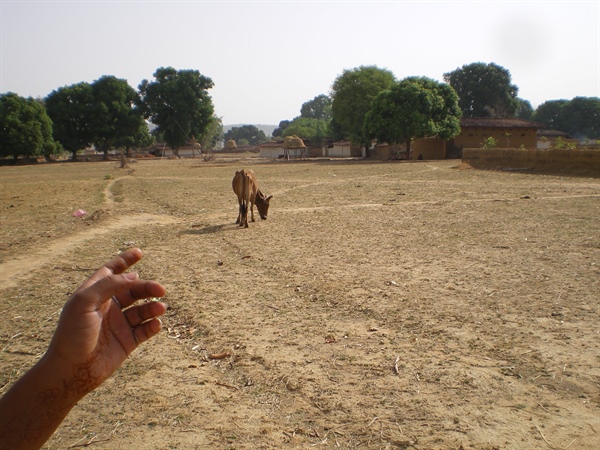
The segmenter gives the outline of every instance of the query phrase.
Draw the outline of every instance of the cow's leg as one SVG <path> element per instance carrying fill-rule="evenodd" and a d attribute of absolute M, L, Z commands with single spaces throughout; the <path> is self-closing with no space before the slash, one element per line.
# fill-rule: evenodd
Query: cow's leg
<path fill-rule="evenodd" d="M 251 217 L 251 221 L 254 222 L 255 222 L 254 213 L 253 215 L 254 207 L 254 201 L 251 201 L 250 205 Z"/>
<path fill-rule="evenodd" d="M 248 222 L 248 201 L 246 201 L 244 202 L 244 206 L 243 223 L 245 228 L 247 228 L 249 227 Z M 240 226 L 242 225 L 241 223 Z"/>
<path fill-rule="evenodd" d="M 248 227 L 247 220 L 247 206 L 248 204 L 246 200 L 240 198 L 239 203 L 239 208 L 238 221 L 236 221 L 236 225 L 238 223 L 241 228 L 243 226 Z"/>
<path fill-rule="evenodd" d="M 242 219 L 242 200 L 240 199 L 238 199 L 239 204 L 238 213 L 237 219 L 235 223 L 238 224 L 240 224 Z"/>

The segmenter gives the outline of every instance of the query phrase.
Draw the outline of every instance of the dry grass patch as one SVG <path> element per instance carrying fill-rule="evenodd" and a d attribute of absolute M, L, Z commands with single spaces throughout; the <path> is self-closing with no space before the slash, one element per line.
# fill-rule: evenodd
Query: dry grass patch
<path fill-rule="evenodd" d="M 38 358 L 50 339 L 62 303 L 91 270 L 117 252 L 133 245 L 142 247 L 146 256 L 137 269 L 143 277 L 157 279 L 168 287 L 164 332 L 136 352 L 113 378 L 79 404 L 48 444 L 48 449 L 90 446 L 97 448 L 332 448 L 594 448 L 600 431 L 597 424 L 600 401 L 598 312 L 600 249 L 600 180 L 458 169 L 454 161 L 409 163 L 332 162 L 266 163 L 249 157 L 243 160 L 204 162 L 198 160 L 140 161 L 125 172 L 112 163 L 1 167 L 2 267 L 14 271 L 13 284 L 3 284 L 0 326 L 0 385 L 3 391 Z M 234 172 L 248 166 L 256 172 L 262 191 L 273 196 L 268 220 L 253 222 L 247 230 L 236 227 L 237 201 L 230 186 Z M 90 215 L 73 219 L 72 210 L 83 207 Z"/>

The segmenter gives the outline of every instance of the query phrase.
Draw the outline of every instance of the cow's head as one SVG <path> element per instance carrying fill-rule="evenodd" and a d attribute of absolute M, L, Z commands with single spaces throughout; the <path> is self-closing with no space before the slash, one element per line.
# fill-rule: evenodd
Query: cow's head
<path fill-rule="evenodd" d="M 273 195 L 266 196 L 259 190 L 256 195 L 255 199 L 255 203 L 259 214 L 262 219 L 266 221 L 269 207 L 269 202 Z"/>

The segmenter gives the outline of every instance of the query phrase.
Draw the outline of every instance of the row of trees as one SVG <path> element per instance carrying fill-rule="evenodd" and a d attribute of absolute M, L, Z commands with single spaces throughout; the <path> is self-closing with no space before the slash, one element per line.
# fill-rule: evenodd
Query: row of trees
<path fill-rule="evenodd" d="M 555 100 L 544 103 L 534 111 L 529 102 L 518 97 L 518 88 L 512 83 L 509 70 L 495 64 L 473 63 L 444 74 L 444 83 L 424 77 L 411 77 L 398 81 L 390 71 L 373 66 L 363 66 L 345 71 L 334 80 L 330 95 L 319 95 L 303 104 L 298 117 L 280 122 L 272 137 L 299 136 L 316 144 L 326 139 L 349 139 L 356 144 L 365 145 L 374 139 L 392 144 L 406 142 L 409 152 L 411 139 L 426 136 L 452 137 L 457 134 L 461 117 L 516 117 L 537 121 L 547 128 L 561 130 L 578 137 L 600 139 L 600 99 L 579 97 L 572 100 Z M 153 80 L 143 80 L 136 91 L 125 80 L 110 76 L 104 76 L 90 84 L 84 82 L 57 89 L 41 100 L 26 99 L 10 93 L 0 95 L 0 156 L 49 156 L 65 149 L 76 159 L 77 152 L 93 144 L 107 155 L 108 149 L 148 146 L 154 137 L 148 133 L 147 120 L 155 125 L 154 135 L 168 144 L 178 155 L 178 149 L 189 141 L 199 142 L 204 148 L 212 148 L 223 135 L 222 121 L 215 116 L 213 102 L 207 91 L 213 87 L 213 81 L 195 70 L 178 70 L 168 67 L 156 69 Z M 255 145 L 268 140 L 263 132 L 252 124 L 230 129 L 224 138 Z"/>
<path fill-rule="evenodd" d="M 478 63 L 467 64 L 443 75 L 444 84 L 424 77 L 411 77 L 398 81 L 390 71 L 373 66 L 363 66 L 345 71 L 334 81 L 330 96 L 320 95 L 302 105 L 301 115 L 291 120 L 282 120 L 273 134 L 274 138 L 296 134 L 317 143 L 325 136 L 334 139 L 349 139 L 355 143 L 364 145 L 374 138 L 391 143 L 406 142 L 410 148 L 410 139 L 424 135 L 450 137 L 460 131 L 455 126 L 461 117 L 515 117 L 539 122 L 546 128 L 560 130 L 575 136 L 596 139 L 600 139 L 600 99 L 579 97 L 572 100 L 547 101 L 534 110 L 530 102 L 518 97 L 518 87 L 512 83 L 510 71 L 494 63 Z"/>
<path fill-rule="evenodd" d="M 290 121 L 281 121 L 273 136 L 282 136 L 297 135 L 316 143 L 327 137 L 335 139 L 350 139 L 353 143 L 367 146 L 373 139 L 391 144 L 407 143 L 407 156 L 410 157 L 410 142 L 417 137 L 434 136 L 449 138 L 460 132 L 460 119 L 462 115 L 455 90 L 446 83 L 440 83 L 425 77 L 410 77 L 398 82 L 390 71 L 373 66 L 362 66 L 355 69 L 345 71 L 334 81 L 330 97 L 321 95 L 302 105 L 300 116 Z"/>
<path fill-rule="evenodd" d="M 27 99 L 12 93 L 0 95 L 0 157 L 19 157 L 51 156 L 63 151 L 71 152 L 73 160 L 77 160 L 77 152 L 92 145 L 104 152 L 105 159 L 109 149 L 122 148 L 128 151 L 132 148 L 150 145 L 157 136 L 169 144 L 177 155 L 179 148 L 191 140 L 199 142 L 206 148 L 212 148 L 222 136 L 222 125 L 220 119 L 215 116 L 213 102 L 207 91 L 214 86 L 212 80 L 195 70 L 178 70 L 169 67 L 156 69 L 153 81 L 143 80 L 137 92 L 125 80 L 110 76 L 104 76 L 90 84 L 85 82 L 59 88 L 42 100 Z M 147 120 L 156 125 L 155 136 L 150 136 Z"/>
<path fill-rule="evenodd" d="M 135 145 L 142 145 L 150 141 L 150 136 L 140 110 L 136 105 L 138 98 L 136 91 L 125 80 L 110 76 L 105 76 L 90 84 L 83 82 L 55 90 L 43 100 L 47 113 L 53 124 L 53 137 L 65 151 L 72 153 L 74 160 L 78 151 L 93 144 L 107 156 L 108 150 L 117 147 L 129 148 Z M 17 152 L 13 146 L 12 151 Z"/>
<path fill-rule="evenodd" d="M 255 146 L 268 141 L 268 138 L 264 132 L 254 125 L 242 125 L 244 126 L 233 127 L 224 134 L 224 138 L 226 141 L 233 140 L 239 145 L 250 145 Z"/>

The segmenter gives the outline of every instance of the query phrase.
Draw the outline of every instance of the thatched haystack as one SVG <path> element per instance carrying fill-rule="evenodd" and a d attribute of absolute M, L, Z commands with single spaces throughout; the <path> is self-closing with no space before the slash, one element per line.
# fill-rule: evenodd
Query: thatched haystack
<path fill-rule="evenodd" d="M 287 136 L 284 140 L 283 146 L 284 152 L 284 159 L 289 161 L 290 154 L 290 150 L 295 150 L 297 155 L 297 150 L 300 150 L 300 158 L 303 158 L 304 152 L 307 148 L 302 139 L 297 136 L 291 135 L 293 136 Z"/>
<path fill-rule="evenodd" d="M 296 136 L 287 136 L 284 140 L 283 148 L 286 149 L 297 149 L 306 148 L 306 146 L 301 138 L 300 138 Z"/>
<path fill-rule="evenodd" d="M 231 140 L 226 141 L 224 145 L 224 149 L 229 150 L 233 150 L 237 149 L 237 146 L 235 140 L 231 139 Z"/>

